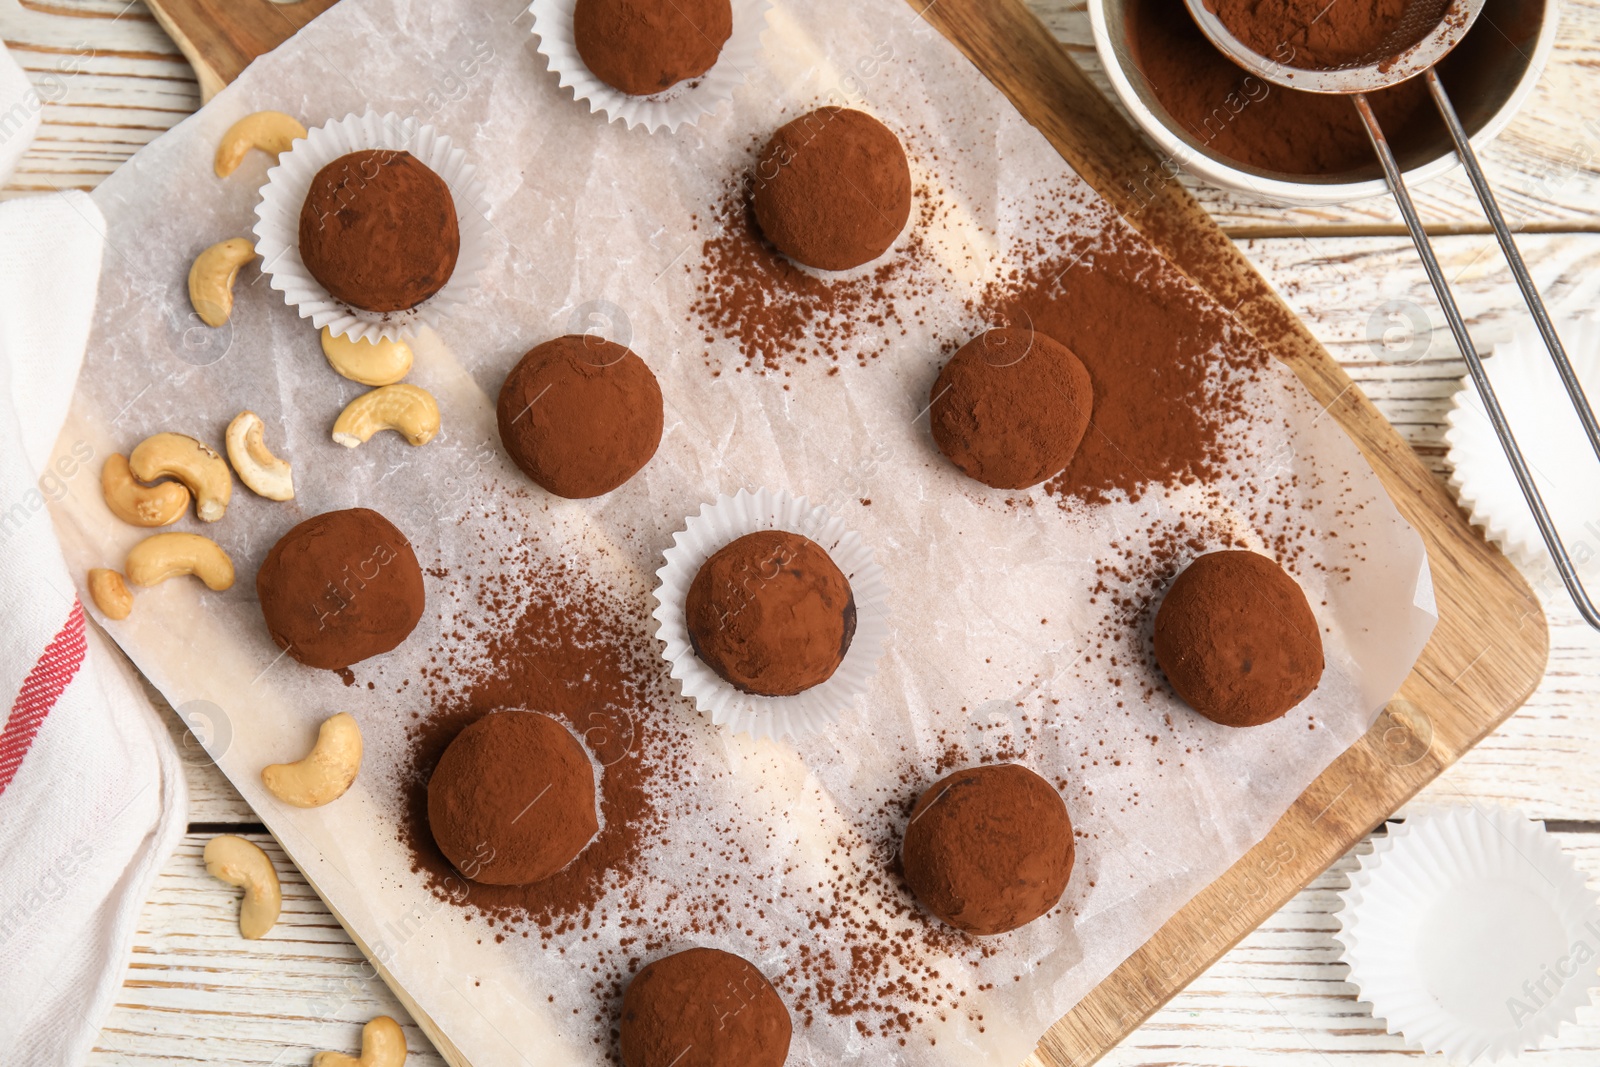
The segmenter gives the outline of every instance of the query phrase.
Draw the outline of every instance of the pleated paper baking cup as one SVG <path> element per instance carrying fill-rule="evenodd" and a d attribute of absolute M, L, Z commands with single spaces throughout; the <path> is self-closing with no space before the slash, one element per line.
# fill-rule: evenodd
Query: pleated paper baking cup
<path fill-rule="evenodd" d="M 1425 1052 L 1446 1054 L 1451 1063 L 1496 1062 L 1539 1046 L 1588 1003 L 1600 963 L 1600 910 L 1582 875 L 1542 827 L 1506 809 L 1459 808 L 1407 819 L 1365 856 L 1344 894 L 1336 937 L 1344 946 L 1351 982 L 1389 1030 Z"/>
<path fill-rule="evenodd" d="M 663 653 L 683 691 L 718 725 L 762 739 L 818 733 L 839 719 L 841 711 L 865 693 L 873 677 L 887 637 L 887 588 L 882 569 L 863 540 L 824 508 L 812 506 L 806 498 L 763 489 L 722 496 L 689 519 L 664 554 L 664 564 L 657 572 L 655 619 Z M 720 677 L 698 658 L 690 644 L 685 612 L 689 588 L 703 563 L 714 553 L 738 537 L 763 530 L 781 530 L 803 535 L 822 547 L 849 581 L 857 611 L 857 629 L 842 661 L 829 680 L 793 696 L 767 697 L 743 692 Z"/>
<path fill-rule="evenodd" d="M 450 138 L 414 119 L 368 111 L 313 129 L 270 169 L 256 211 L 256 248 L 272 288 L 283 292 L 287 303 L 317 328 L 328 327 L 334 334 L 372 341 L 410 338 L 423 326 L 434 326 L 446 309 L 465 300 L 478 286 L 478 275 L 487 263 L 489 244 L 488 204 L 482 199 L 485 187 L 463 150 L 454 147 Z M 351 307 L 335 298 L 307 271 L 299 251 L 299 221 L 303 203 L 315 176 L 324 166 L 349 153 L 371 149 L 404 150 L 434 171 L 448 185 L 458 218 L 460 247 L 453 273 L 442 289 L 414 308 L 393 312 L 373 312 Z"/>
<path fill-rule="evenodd" d="M 623 92 L 596 78 L 579 55 L 574 39 L 573 16 L 576 0 L 533 0 L 528 9 L 533 21 L 532 32 L 538 39 L 537 49 L 558 76 L 561 88 L 572 88 L 577 102 L 586 102 L 591 113 L 603 113 L 609 121 L 623 121 L 629 129 L 643 125 L 651 134 L 663 129 L 674 133 L 681 125 L 693 125 L 727 101 L 755 66 L 772 4 L 771 0 L 732 0 L 732 32 L 720 51 L 717 62 L 705 73 L 650 96 L 634 96 Z"/>
<path fill-rule="evenodd" d="M 1566 394 L 1566 390 L 1537 330 L 1530 325 L 1494 348 L 1484 365 L 1546 505 L 1574 558 L 1581 561 L 1600 557 L 1600 465 Z M 1549 553 L 1471 379 L 1454 397 L 1445 435 L 1451 472 L 1450 480 L 1472 520 L 1515 561 L 1527 567 L 1550 562 Z M 1569 358 L 1592 403 L 1600 403 L 1600 321 L 1588 318 L 1557 326 Z"/>

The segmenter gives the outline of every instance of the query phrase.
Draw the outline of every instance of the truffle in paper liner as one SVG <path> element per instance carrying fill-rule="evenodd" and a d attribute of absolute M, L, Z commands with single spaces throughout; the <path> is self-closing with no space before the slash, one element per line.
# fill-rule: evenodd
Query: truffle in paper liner
<path fill-rule="evenodd" d="M 873 677 L 887 637 L 887 589 L 883 572 L 863 540 L 823 507 L 813 507 L 806 498 L 764 489 L 722 496 L 689 519 L 664 555 L 664 565 L 657 571 L 656 606 L 657 637 L 664 645 L 663 653 L 682 689 L 716 724 L 760 738 L 817 733 L 838 719 L 841 710 L 864 694 Z M 844 658 L 829 680 L 793 696 L 769 697 L 742 692 L 712 671 L 691 648 L 685 615 L 688 591 L 703 562 L 726 544 L 747 534 L 772 528 L 800 534 L 821 545 L 849 581 L 857 610 L 857 628 Z"/>
<path fill-rule="evenodd" d="M 589 69 L 576 49 L 573 25 L 574 0 L 534 0 L 527 9 L 533 19 L 532 32 L 538 39 L 537 51 L 546 58 L 550 70 L 558 75 L 560 88 L 572 88 L 577 102 L 587 102 L 591 113 L 600 112 L 610 121 L 623 120 L 629 129 L 643 125 L 651 134 L 663 129 L 674 133 L 680 125 L 692 125 L 730 99 L 756 61 L 773 0 L 732 0 L 732 34 L 723 45 L 716 63 L 705 73 L 648 96 L 632 96 L 600 80 Z"/>
<path fill-rule="evenodd" d="M 1542 496 L 1572 556 L 1579 565 L 1600 556 L 1600 464 L 1569 401 L 1564 386 L 1537 330 L 1531 324 L 1495 347 L 1484 365 Z M 1469 378 L 1454 399 L 1446 421 L 1450 480 L 1472 520 L 1516 562 L 1529 567 L 1549 563 L 1551 558 L 1474 385 Z M 1558 329 L 1570 361 L 1592 402 L 1600 402 L 1600 320 L 1588 319 L 1561 324 Z"/>
<path fill-rule="evenodd" d="M 1512 811 L 1463 807 L 1409 818 L 1365 855 L 1344 894 L 1338 932 L 1358 995 L 1409 1044 L 1465 1064 L 1484 1056 L 1491 1063 L 1536 1047 L 1587 1003 L 1600 957 L 1600 910 L 1582 875 L 1543 829 Z"/>
<path fill-rule="evenodd" d="M 435 327 L 439 316 L 478 286 L 477 276 L 488 261 L 488 205 L 483 199 L 484 185 L 463 150 L 454 147 L 450 138 L 414 119 L 368 111 L 317 127 L 280 157 L 278 165 L 270 169 L 256 211 L 256 249 L 272 288 L 283 292 L 287 303 L 317 328 L 328 327 L 333 334 L 372 341 L 412 337 L 422 326 Z M 367 149 L 404 150 L 434 171 L 448 186 L 457 214 L 461 246 L 451 277 L 437 293 L 413 308 L 394 312 L 374 312 L 354 308 L 334 298 L 306 269 L 299 252 L 299 222 L 302 206 L 316 173 L 343 155 Z"/>

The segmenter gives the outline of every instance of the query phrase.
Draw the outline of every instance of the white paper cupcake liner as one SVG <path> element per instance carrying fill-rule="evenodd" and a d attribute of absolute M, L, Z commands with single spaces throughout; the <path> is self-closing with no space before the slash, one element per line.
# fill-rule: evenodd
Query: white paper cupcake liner
<path fill-rule="evenodd" d="M 841 710 L 867 692 L 887 639 L 887 587 L 882 569 L 860 537 L 821 507 L 813 507 L 806 498 L 764 489 L 722 496 L 689 518 L 664 555 L 664 565 L 657 571 L 656 606 L 657 637 L 664 645 L 663 653 L 681 687 L 716 724 L 760 738 L 815 734 L 838 720 Z M 857 611 L 857 628 L 845 657 L 828 680 L 795 696 L 767 697 L 744 693 L 725 681 L 698 658 L 691 646 L 684 612 L 689 588 L 704 561 L 726 544 L 749 533 L 775 529 L 803 535 L 821 546 L 849 580 Z"/>
<path fill-rule="evenodd" d="M 1588 1003 L 1600 960 L 1600 909 L 1584 878 L 1543 828 L 1510 810 L 1459 808 L 1410 818 L 1378 842 L 1351 878 L 1335 938 L 1343 944 L 1351 982 L 1391 1033 L 1400 1034 L 1408 1044 L 1464 1064 L 1483 1057 L 1491 1063 L 1539 1046 Z"/>
<path fill-rule="evenodd" d="M 1530 325 L 1496 347 L 1484 366 L 1569 553 L 1578 559 L 1600 558 L 1600 465 L 1569 402 L 1566 391 L 1536 329 Z M 1550 563 L 1549 553 L 1471 379 L 1455 396 L 1447 421 L 1448 461 L 1452 469 L 1450 481 L 1471 518 L 1514 561 L 1528 567 Z M 1569 358 L 1591 401 L 1600 405 L 1600 321 L 1588 318 L 1557 326 Z"/>
<path fill-rule="evenodd" d="M 727 101 L 755 65 L 773 0 L 732 0 L 732 31 L 710 71 L 651 96 L 633 96 L 615 89 L 592 74 L 577 51 L 573 28 L 573 12 L 577 0 L 533 0 L 528 9 L 533 21 L 532 32 L 539 41 L 537 49 L 558 76 L 560 88 L 572 88 L 577 102 L 588 102 L 590 113 L 601 112 L 611 121 L 623 120 L 629 129 L 643 125 L 651 134 L 663 129 L 674 133 L 680 125 L 692 125 Z"/>
<path fill-rule="evenodd" d="M 270 169 L 256 211 L 256 249 L 272 288 L 283 292 L 287 303 L 317 328 L 328 327 L 334 334 L 372 341 L 411 338 L 422 326 L 435 326 L 441 313 L 466 299 L 478 285 L 478 275 L 488 261 L 489 241 L 488 205 L 483 198 L 485 184 L 476 177 L 476 168 L 446 135 L 414 119 L 368 111 L 313 129 Z M 404 150 L 432 169 L 448 185 L 458 217 L 460 248 L 453 274 L 441 290 L 411 310 L 384 313 L 356 309 L 334 298 L 305 268 L 298 247 L 300 211 L 314 176 L 326 165 L 348 153 L 370 149 Z"/>

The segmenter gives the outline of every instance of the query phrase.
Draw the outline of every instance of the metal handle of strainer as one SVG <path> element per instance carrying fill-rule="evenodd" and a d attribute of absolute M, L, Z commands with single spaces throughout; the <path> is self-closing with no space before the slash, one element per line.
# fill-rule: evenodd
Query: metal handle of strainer
<path fill-rule="evenodd" d="M 1474 152 L 1466 132 L 1435 68 L 1466 34 L 1487 0 L 1450 0 L 1437 26 L 1396 56 L 1365 57 L 1360 63 L 1334 69 L 1312 69 L 1287 65 L 1253 51 L 1232 34 L 1203 0 L 1185 0 L 1191 14 L 1212 43 L 1245 69 L 1274 84 L 1305 91 L 1351 96 L 1362 118 L 1390 188 L 1495 431 L 1565 587 L 1581 616 L 1593 628 L 1600 631 L 1600 616 L 1582 582 L 1533 477 L 1486 372 L 1403 179 L 1402 172 L 1366 94 L 1417 76 L 1423 77 L 1448 130 L 1456 150 L 1597 458 L 1600 454 L 1600 427 Z"/>

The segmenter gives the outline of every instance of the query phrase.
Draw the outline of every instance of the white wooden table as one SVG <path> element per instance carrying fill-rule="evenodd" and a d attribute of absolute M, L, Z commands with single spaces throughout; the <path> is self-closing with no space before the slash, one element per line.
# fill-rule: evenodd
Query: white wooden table
<path fill-rule="evenodd" d="M 192 802 L 190 835 L 168 865 L 148 902 L 119 1004 L 105 1024 L 92 1064 L 304 1064 L 320 1048 L 356 1049 L 362 1021 L 383 1012 L 406 1022 L 414 1065 L 442 1063 L 232 788 L 202 757 L 189 761 Z M 1201 188 L 1202 200 L 1408 440 L 1443 476 L 1443 416 L 1464 372 L 1393 206 L 1381 199 L 1334 209 L 1287 209 Z M 1106 1058 L 1108 1065 L 1388 1067 L 1413 1058 L 1356 1002 L 1332 937 L 1335 897 L 1354 861 L 1348 856 L 1292 900 Z M 93 186 L 126 157 L 200 106 L 195 78 L 139 0 L 0 0 L 0 36 L 40 86 L 44 129 L 2 196 Z M 1485 154 L 1485 166 L 1523 238 L 1521 246 L 1557 318 L 1592 313 L 1600 293 L 1600 0 L 1566 0 L 1562 30 L 1550 68 L 1522 114 Z M 1408 810 L 1449 803 L 1513 803 L 1548 827 L 1600 887 L 1600 639 L 1580 622 L 1553 581 L 1537 581 L 1551 624 L 1551 665 L 1542 686 L 1522 710 L 1429 788 Z M 1451 176 L 1423 189 L 1418 198 L 1480 348 L 1491 345 L 1525 321 L 1521 306 L 1465 182 Z M 267 940 L 247 943 L 237 936 L 235 893 L 205 876 L 199 852 L 218 831 L 245 833 L 277 857 L 285 891 L 284 916 Z M 1388 300 L 1412 301 L 1430 315 L 1435 326 L 1424 356 L 1386 362 L 1372 311 Z M 1600 1016 L 1591 1008 L 1549 1048 L 1526 1059 L 1539 1067 L 1591 1067 L 1600 1062 Z M 1081 0 L 1031 0 L 1039 13 L 1089 70 L 1099 75 Z"/>

